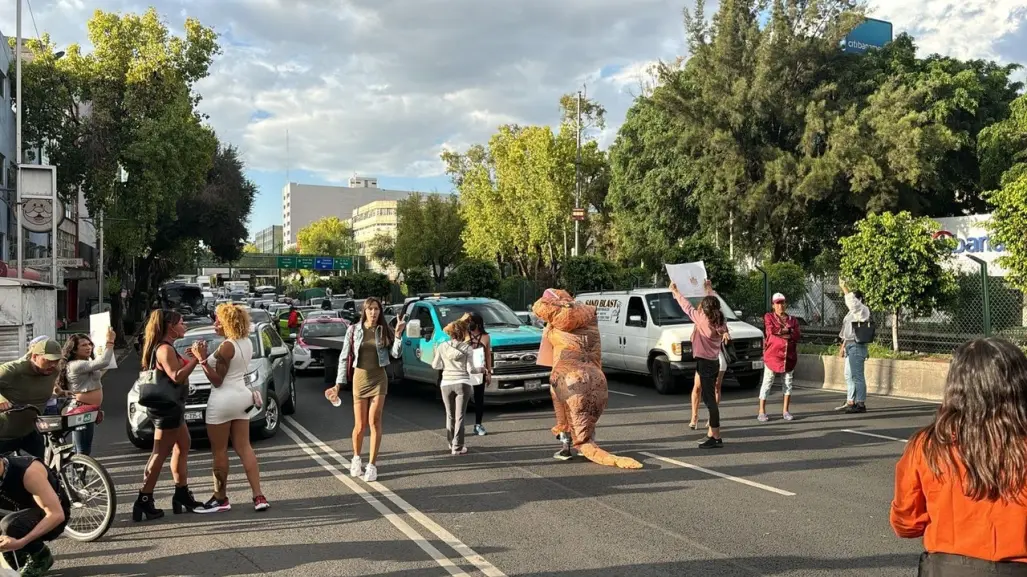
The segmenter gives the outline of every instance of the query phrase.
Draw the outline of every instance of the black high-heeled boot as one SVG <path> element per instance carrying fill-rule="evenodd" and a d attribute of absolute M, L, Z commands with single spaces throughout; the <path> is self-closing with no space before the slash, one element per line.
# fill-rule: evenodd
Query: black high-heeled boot
<path fill-rule="evenodd" d="M 134 522 L 139 522 L 144 519 L 151 520 L 162 518 L 164 515 L 164 511 L 156 508 L 154 502 L 152 493 L 144 493 L 140 492 L 138 497 L 134 504 L 132 516 Z"/>
<path fill-rule="evenodd" d="M 180 514 L 184 512 L 192 513 L 204 509 L 204 504 L 197 501 L 188 487 L 188 485 L 183 486 L 176 486 L 174 495 L 172 501 L 173 514 Z"/>

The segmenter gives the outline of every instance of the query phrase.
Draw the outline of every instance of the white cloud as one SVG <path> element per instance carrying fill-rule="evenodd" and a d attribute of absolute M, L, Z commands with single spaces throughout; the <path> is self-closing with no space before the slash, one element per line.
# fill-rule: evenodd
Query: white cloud
<path fill-rule="evenodd" d="M 263 170 L 308 169 L 334 179 L 344 179 L 355 172 L 372 175 L 421 177 L 441 174 L 439 155 L 444 146 L 460 148 L 486 140 L 499 123 L 555 123 L 558 119 L 558 98 L 587 84 L 588 96 L 599 99 L 608 110 L 608 128 L 595 136 L 608 145 L 653 61 L 674 58 L 684 51 L 681 11 L 687 0 L 153 0 L 159 12 L 167 16 L 173 29 L 179 30 L 185 13 L 222 33 L 224 52 L 199 88 L 203 95 L 202 108 L 219 134 L 239 147 L 251 168 Z M 940 52 L 960 57 L 1027 59 L 1027 55 L 1007 39 L 1023 34 L 1027 0 L 876 0 L 876 16 L 893 21 L 897 32 L 909 29 L 925 52 Z M 85 41 L 85 24 L 93 8 L 81 0 L 34 0 L 33 5 L 40 32 L 48 31 L 59 45 Z M 140 11 L 148 4 L 137 0 L 104 0 L 105 10 Z M 13 35 L 14 3 L 0 5 L 0 30 Z M 25 31 L 35 34 L 26 11 Z M 285 142 L 286 129 L 291 143 L 287 159 Z"/>

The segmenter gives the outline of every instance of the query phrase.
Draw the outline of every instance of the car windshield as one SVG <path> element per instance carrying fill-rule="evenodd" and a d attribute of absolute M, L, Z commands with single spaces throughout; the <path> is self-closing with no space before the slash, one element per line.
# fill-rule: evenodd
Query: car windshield
<path fill-rule="evenodd" d="M 315 322 L 304 324 L 301 330 L 300 336 L 305 338 L 310 337 L 324 337 L 345 336 L 348 326 L 345 322 Z"/>
<path fill-rule="evenodd" d="M 260 309 L 250 309 L 249 312 L 250 318 L 252 323 L 268 323 L 272 322 L 271 316 L 266 310 Z"/>
<path fill-rule="evenodd" d="M 476 312 L 481 315 L 486 327 L 519 327 L 524 325 L 523 321 L 504 303 L 497 301 L 491 301 L 484 303 L 466 303 L 454 304 L 442 303 L 436 305 L 436 310 L 439 315 L 441 326 L 445 326 L 468 313 Z"/>
<path fill-rule="evenodd" d="M 650 315 L 653 319 L 654 323 L 661 326 L 679 324 L 687 324 L 692 322 L 674 298 L 670 291 L 650 294 L 646 298 Z M 721 309 L 727 321 L 737 321 L 738 319 L 729 306 L 722 298 L 718 296 L 721 305 Z M 698 307 L 703 297 L 688 297 L 687 299 L 694 307 Z"/>
<path fill-rule="evenodd" d="M 202 340 L 207 342 L 207 349 L 211 355 L 216 349 L 225 339 L 221 336 L 214 333 L 202 333 L 204 334 L 187 335 L 175 341 L 174 346 L 180 355 L 185 355 L 186 351 L 191 347 L 193 343 Z M 260 349 L 255 333 L 251 331 L 250 339 L 253 349 L 253 357 L 258 358 Z"/>

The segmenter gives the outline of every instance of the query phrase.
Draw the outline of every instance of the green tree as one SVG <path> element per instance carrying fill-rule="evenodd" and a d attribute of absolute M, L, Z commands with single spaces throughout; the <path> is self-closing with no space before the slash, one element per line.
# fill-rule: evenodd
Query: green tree
<path fill-rule="evenodd" d="M 686 127 L 679 125 L 677 117 L 655 103 L 653 97 L 642 96 L 631 106 L 610 150 L 611 181 L 607 204 L 612 213 L 612 226 L 616 240 L 615 251 L 620 261 L 648 262 L 651 266 L 662 261 L 663 256 L 680 240 L 698 229 L 698 210 L 693 197 L 700 176 L 696 164 L 682 144 L 680 133 Z"/>
<path fill-rule="evenodd" d="M 984 184 L 992 188 L 986 198 L 995 208 L 989 225 L 993 243 L 1004 245 L 1006 252 L 998 262 L 1009 271 L 1006 280 L 1027 293 L 1027 199 L 1027 94 L 1012 102 L 1010 117 L 982 131 L 980 142 L 980 152 Z"/>
<path fill-rule="evenodd" d="M 447 291 L 468 292 L 477 297 L 485 297 L 492 298 L 497 297 L 501 280 L 499 269 L 494 262 L 477 259 L 466 259 L 452 271 L 446 280 Z"/>
<path fill-rule="evenodd" d="M 674 264 L 703 261 L 707 274 L 719 294 L 731 294 L 735 289 L 738 282 L 738 275 L 734 264 L 726 253 L 707 240 L 700 237 L 692 236 L 684 239 L 675 246 L 669 249 L 662 255 L 661 264 Z M 661 278 L 668 281 L 665 268 L 661 267 L 659 271 Z"/>
<path fill-rule="evenodd" d="M 410 297 L 429 292 L 433 290 L 435 285 L 433 276 L 430 271 L 424 268 L 417 268 L 403 271 L 403 281 L 406 286 L 406 295 Z"/>
<path fill-rule="evenodd" d="M 602 258 L 590 255 L 567 258 L 561 272 L 561 285 L 573 294 L 577 293 L 613 289 L 615 282 L 613 264 Z"/>
<path fill-rule="evenodd" d="M 389 267 L 394 265 L 396 261 L 395 244 L 395 236 L 385 233 L 377 233 L 368 243 L 366 249 L 366 254 L 374 261 L 385 267 Z"/>
<path fill-rule="evenodd" d="M 909 212 L 871 214 L 857 224 L 857 230 L 854 235 L 841 239 L 842 255 L 842 278 L 849 288 L 861 290 L 869 307 L 888 312 L 891 316 L 893 349 L 898 351 L 898 329 L 901 314 L 924 317 L 952 298 L 956 290 L 954 273 L 944 265 L 951 259 L 954 246 L 953 239 L 933 238 L 939 226 L 929 218 L 912 216 Z"/>
<path fill-rule="evenodd" d="M 220 51 L 215 33 L 192 18 L 185 20 L 182 36 L 175 36 L 152 8 L 141 14 L 119 14 L 97 10 L 86 26 L 92 53 L 85 54 L 79 45 L 68 46 L 64 57 L 56 60 L 50 36 L 26 43 L 34 58 L 23 66 L 25 142 L 43 147 L 57 169 L 59 194 L 67 201 L 81 187 L 90 214 L 105 213 L 105 269 L 115 278 L 126 278 L 134 258 L 142 267 L 179 260 L 179 256 L 196 250 L 185 241 L 153 246 L 160 227 L 178 216 L 180 199 L 203 189 L 217 149 L 217 140 L 194 107 L 200 98 L 194 89 L 196 83 L 207 75 L 212 60 Z M 165 266 L 162 271 L 140 270 L 137 265 L 134 310 L 141 313 L 158 279 L 171 267 Z M 115 292 L 112 301 L 115 327 L 121 324 L 120 292 Z M 216 256 L 230 257 L 241 249 L 241 243 Z M 126 183 L 117 179 L 119 165 L 129 173 Z"/>
<path fill-rule="evenodd" d="M 430 269 L 436 282 L 441 283 L 450 267 L 459 262 L 463 256 L 464 248 L 462 237 L 465 224 L 461 214 L 459 201 L 455 195 L 428 194 L 415 193 L 406 199 L 399 201 L 397 207 L 397 231 L 394 249 L 396 266 L 402 270 L 426 267 Z"/>
<path fill-rule="evenodd" d="M 326 256 L 348 256 L 357 254 L 358 250 L 352 236 L 352 231 L 348 224 L 335 216 L 328 216 L 315 221 L 299 230 L 296 237 L 300 254 Z"/>
<path fill-rule="evenodd" d="M 386 275 L 379 273 L 366 271 L 352 275 L 351 282 L 354 293 L 357 298 L 377 297 L 387 302 L 390 296 L 391 290 L 391 283 L 389 279 Z"/>
<path fill-rule="evenodd" d="M 259 254 L 260 252 L 258 248 L 255 244 L 247 242 L 243 247 L 243 253 L 248 254 Z"/>

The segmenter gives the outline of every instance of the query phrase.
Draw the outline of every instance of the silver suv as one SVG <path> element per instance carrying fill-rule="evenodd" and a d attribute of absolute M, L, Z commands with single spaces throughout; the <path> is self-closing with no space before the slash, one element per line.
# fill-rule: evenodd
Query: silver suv
<path fill-rule="evenodd" d="M 294 414 L 296 410 L 296 391 L 292 352 L 282 340 L 272 323 L 254 323 L 251 328 L 250 338 L 253 345 L 253 356 L 246 379 L 247 386 L 253 390 L 259 391 L 264 402 L 262 408 L 251 411 L 251 423 L 255 437 L 264 439 L 271 438 L 277 433 L 282 415 Z M 198 368 L 189 376 L 189 392 L 185 408 L 185 420 L 193 436 L 206 436 L 205 413 L 211 389 L 211 385 L 205 374 Z M 150 450 L 153 443 L 154 429 L 145 409 L 137 404 L 139 393 L 134 385 L 128 394 L 126 428 L 129 441 L 138 448 Z M 217 335 L 211 325 L 188 330 L 185 335 L 173 345 L 181 355 L 196 341 L 205 339 L 211 352 L 224 340 Z"/>

